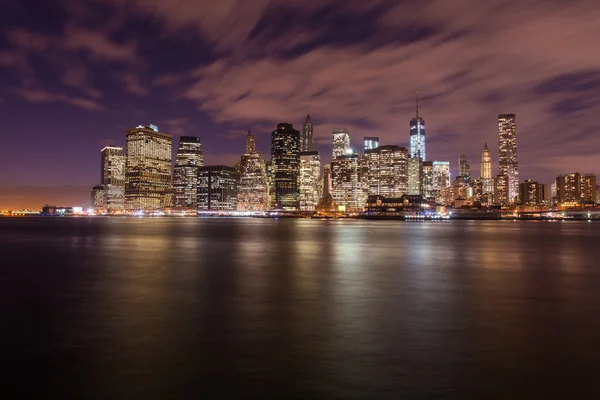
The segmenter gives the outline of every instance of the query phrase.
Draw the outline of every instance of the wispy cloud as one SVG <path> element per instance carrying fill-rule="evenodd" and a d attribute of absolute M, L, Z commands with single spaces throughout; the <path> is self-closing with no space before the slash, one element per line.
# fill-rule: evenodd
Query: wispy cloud
<path fill-rule="evenodd" d="M 43 89 L 17 89 L 12 92 L 31 103 L 42 103 L 63 102 L 78 107 L 83 108 L 87 110 L 94 111 L 103 109 L 103 106 L 97 102 L 89 99 L 78 97 L 71 97 L 64 93 L 47 91 Z"/>

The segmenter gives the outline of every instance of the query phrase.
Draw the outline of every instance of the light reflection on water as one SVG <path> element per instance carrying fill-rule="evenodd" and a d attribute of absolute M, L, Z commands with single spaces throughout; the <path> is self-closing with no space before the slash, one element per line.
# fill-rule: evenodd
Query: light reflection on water
<path fill-rule="evenodd" d="M 600 346 L 600 313 L 599 224 L 463 221 L 422 223 L 248 219 L 66 219 L 0 219 L 0 248 L 3 256 L 0 300 L 5 306 L 1 323 L 15 328 L 8 331 L 9 355 L 17 366 L 36 365 L 33 375 L 41 382 L 38 388 L 60 394 L 79 393 L 94 397 L 188 397 L 201 392 L 217 390 L 223 395 L 279 398 L 336 397 L 353 398 L 419 396 L 483 396 L 493 391 L 535 396 L 544 393 L 592 391 L 593 369 Z"/>

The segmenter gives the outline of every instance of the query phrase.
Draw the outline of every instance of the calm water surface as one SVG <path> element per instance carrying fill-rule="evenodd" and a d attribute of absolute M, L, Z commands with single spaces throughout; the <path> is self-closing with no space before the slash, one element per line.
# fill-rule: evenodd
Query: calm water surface
<path fill-rule="evenodd" d="M 11 367 L 2 379 L 23 398 L 29 396 L 63 398 L 299 398 L 592 398 L 600 395 L 600 223 L 499 222 L 465 221 L 422 223 L 342 221 L 223 219 L 22 218 L 0 220 L 0 315 L 3 365 Z"/>

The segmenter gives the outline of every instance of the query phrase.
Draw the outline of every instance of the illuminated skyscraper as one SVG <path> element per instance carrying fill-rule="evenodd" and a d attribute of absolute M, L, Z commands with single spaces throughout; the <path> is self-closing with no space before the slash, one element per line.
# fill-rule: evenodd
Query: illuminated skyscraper
<path fill-rule="evenodd" d="M 268 185 L 266 169 L 266 165 L 261 153 L 256 150 L 256 140 L 254 135 L 249 131 L 246 138 L 246 151 L 241 160 L 240 165 L 237 201 L 237 209 L 241 211 L 252 210 L 265 210 L 269 208 Z"/>
<path fill-rule="evenodd" d="M 107 189 L 105 185 L 97 185 L 92 188 L 91 194 L 91 207 L 94 211 L 99 212 L 103 212 L 107 211 Z"/>
<path fill-rule="evenodd" d="M 556 180 L 557 196 L 558 202 L 563 203 L 597 203 L 596 190 L 596 176 L 591 174 L 582 175 L 578 173 L 570 173 L 572 174 L 558 176 Z"/>
<path fill-rule="evenodd" d="M 424 162 L 426 159 L 426 145 L 425 126 L 425 122 L 423 118 L 419 117 L 419 111 L 418 94 L 417 92 L 416 103 L 416 117 L 410 121 L 410 157 L 420 157 Z"/>
<path fill-rule="evenodd" d="M 366 152 L 368 150 L 375 149 L 375 148 L 379 147 L 379 138 L 377 137 L 364 137 L 364 152 Z"/>
<path fill-rule="evenodd" d="M 517 154 L 516 131 L 516 118 L 515 114 L 499 114 L 498 119 L 499 151 L 499 175 L 506 175 L 508 188 L 507 195 L 508 198 L 501 201 L 507 200 L 511 205 L 519 195 L 519 175 Z"/>
<path fill-rule="evenodd" d="M 273 165 L 271 160 L 265 162 L 266 174 L 267 178 L 268 194 L 268 204 L 267 208 L 272 209 L 275 204 L 275 187 L 274 180 Z"/>
<path fill-rule="evenodd" d="M 235 167 L 222 166 L 205 166 L 199 167 L 198 178 L 198 211 L 235 211 L 237 208 L 237 186 L 238 176 Z"/>
<path fill-rule="evenodd" d="M 447 197 L 445 191 L 449 193 L 448 188 L 450 188 L 451 184 L 450 163 L 447 161 L 433 161 L 433 194 L 436 202 L 442 204 L 446 204 Z"/>
<path fill-rule="evenodd" d="M 427 199 L 434 199 L 433 180 L 433 161 L 424 161 L 422 165 L 423 167 L 423 196 Z"/>
<path fill-rule="evenodd" d="M 314 144 L 313 138 L 314 132 L 314 126 L 311 119 L 310 114 L 308 113 L 305 120 L 302 130 L 300 141 L 300 151 L 305 152 L 316 151 Z"/>
<path fill-rule="evenodd" d="M 423 195 L 423 163 L 421 157 L 410 157 L 408 160 L 408 195 Z"/>
<path fill-rule="evenodd" d="M 174 208 L 180 210 L 191 210 L 196 211 L 197 207 L 198 172 L 199 167 L 203 166 L 203 157 L 200 137 L 182 136 L 180 139 L 175 163 L 173 176 L 174 198 Z"/>
<path fill-rule="evenodd" d="M 349 131 L 345 128 L 339 128 L 333 130 L 333 159 L 346 154 L 351 153 L 350 140 Z"/>
<path fill-rule="evenodd" d="M 105 186 L 106 207 L 107 211 L 111 212 L 124 210 L 125 206 L 125 180 L 126 158 L 123 152 L 123 147 L 107 146 L 101 150 L 101 185 Z"/>
<path fill-rule="evenodd" d="M 272 132 L 271 139 L 271 159 L 273 166 L 276 206 L 288 210 L 297 210 L 299 207 L 299 196 L 298 187 L 300 163 L 299 155 L 300 139 L 300 133 L 294 129 L 292 124 L 280 123 L 275 131 Z"/>
<path fill-rule="evenodd" d="M 482 195 L 493 194 L 494 188 L 492 172 L 491 154 L 488 147 L 486 142 L 483 151 L 481 157 L 480 178 L 482 183 Z"/>
<path fill-rule="evenodd" d="M 315 151 L 300 152 L 299 204 L 300 211 L 314 211 L 320 199 L 319 193 L 321 192 L 318 187 L 321 182 L 320 177 L 320 173 L 321 165 L 319 153 Z"/>
<path fill-rule="evenodd" d="M 172 188 L 171 166 L 172 154 L 172 140 L 171 135 L 159 132 L 157 126 L 152 125 L 148 126 L 141 126 L 128 130 L 126 134 L 126 171 L 125 206 L 127 210 L 152 210 L 164 207 L 167 201 L 166 195 Z"/>
<path fill-rule="evenodd" d="M 494 182 L 494 203 L 502 205 L 506 205 L 509 204 L 508 176 L 504 174 L 500 174 L 495 177 Z"/>
<path fill-rule="evenodd" d="M 359 166 L 359 157 L 357 153 L 342 155 L 331 161 L 332 177 L 332 196 L 339 209 L 347 211 L 362 211 L 365 205 L 366 198 L 361 179 L 362 178 Z"/>
<path fill-rule="evenodd" d="M 366 150 L 365 154 L 367 169 L 367 187 L 368 195 L 379 195 L 392 198 L 397 198 L 408 193 L 408 150 L 404 147 L 386 145 Z"/>

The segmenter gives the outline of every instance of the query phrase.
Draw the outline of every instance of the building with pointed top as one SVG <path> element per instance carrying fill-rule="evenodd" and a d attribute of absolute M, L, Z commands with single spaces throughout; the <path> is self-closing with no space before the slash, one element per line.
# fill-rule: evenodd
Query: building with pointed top
<path fill-rule="evenodd" d="M 316 151 L 314 144 L 314 126 L 311 119 L 310 114 L 310 109 L 306 117 L 302 130 L 300 138 L 300 152 L 307 152 Z"/>
<path fill-rule="evenodd" d="M 262 154 L 256 150 L 256 138 L 249 130 L 246 139 L 246 152 L 241 158 L 239 165 L 239 174 L 237 188 L 237 211 L 262 211 L 269 208 L 269 198 L 266 165 Z"/>
<path fill-rule="evenodd" d="M 492 173 L 491 155 L 486 142 L 485 142 L 484 148 L 482 152 L 481 158 L 480 177 L 482 184 L 482 194 L 484 195 L 493 194 L 494 190 L 494 181 Z"/>
<path fill-rule="evenodd" d="M 321 184 L 320 174 L 321 168 L 321 161 L 319 153 L 314 143 L 314 127 L 309 113 L 307 113 L 300 138 L 300 151 L 299 156 L 300 160 L 298 189 L 299 193 L 299 209 L 302 211 L 315 211 L 316 207 L 319 203 L 322 191 L 319 187 Z"/>
<path fill-rule="evenodd" d="M 410 122 L 410 157 L 420 157 L 424 162 L 426 159 L 426 148 L 425 123 L 424 119 L 419 116 L 419 111 L 418 94 L 417 92 L 416 99 L 416 116 Z"/>

